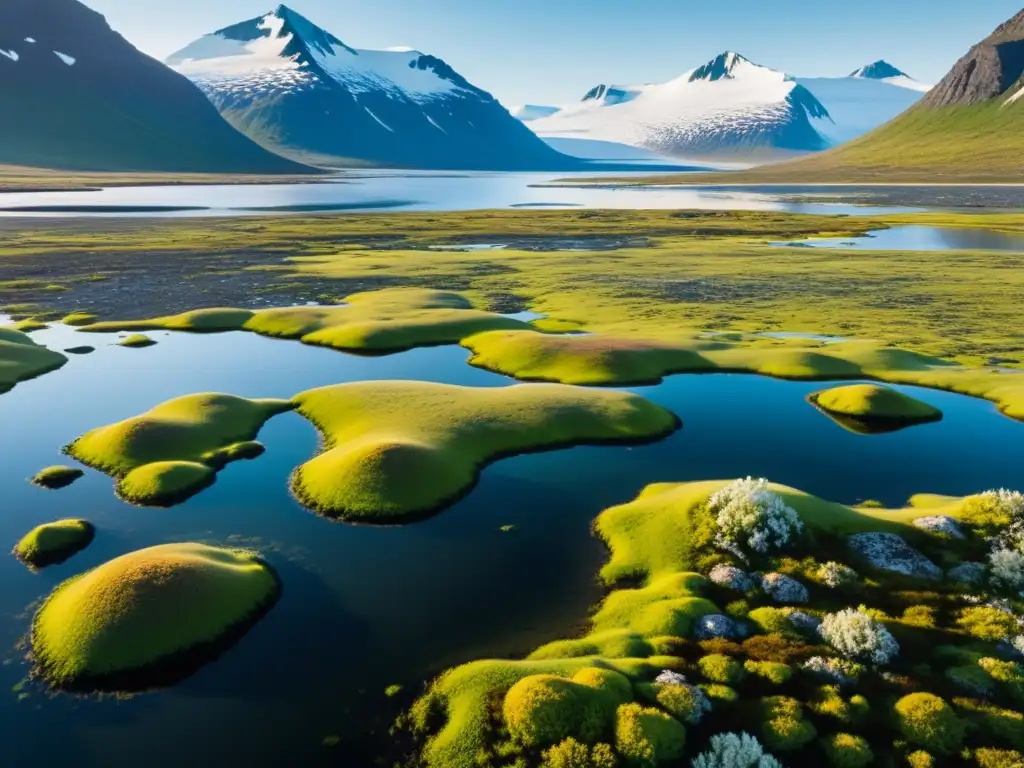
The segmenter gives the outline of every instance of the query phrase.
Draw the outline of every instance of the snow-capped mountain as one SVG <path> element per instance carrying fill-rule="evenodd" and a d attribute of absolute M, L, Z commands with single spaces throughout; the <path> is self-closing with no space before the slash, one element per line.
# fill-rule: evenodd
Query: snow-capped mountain
<path fill-rule="evenodd" d="M 431 168 L 488 169 L 561 169 L 574 167 L 576 161 L 556 153 L 518 121 L 490 94 L 470 83 L 441 59 L 410 49 L 362 50 L 351 47 L 284 5 L 274 11 L 206 35 L 169 57 L 166 62 L 198 85 L 229 122 L 264 145 L 292 156 L 336 163 L 362 163 Z"/>
<path fill-rule="evenodd" d="M 847 77 L 796 78 L 795 81 L 812 92 L 827 109 L 832 119 L 831 123 L 822 123 L 816 127 L 832 146 L 844 143 L 867 133 L 901 114 L 919 101 L 932 86 L 920 82 L 885 61 L 878 61 L 856 70 Z"/>
<path fill-rule="evenodd" d="M 707 158 L 821 150 L 829 144 L 815 128 L 817 123 L 830 121 L 828 110 L 805 88 L 782 73 L 758 65 L 733 52 L 726 52 L 700 67 L 666 83 L 634 86 L 600 85 L 588 92 L 580 103 L 563 108 L 552 116 L 530 122 L 529 127 L 541 136 L 594 139 L 628 144 L 675 157 Z"/>
<path fill-rule="evenodd" d="M 676 157 L 723 159 L 771 159 L 781 154 L 819 151 L 858 136 L 895 117 L 919 99 L 927 87 L 882 61 L 861 68 L 846 78 L 797 78 L 756 64 L 736 53 L 726 52 L 700 67 L 666 83 L 637 85 L 600 85 L 588 91 L 581 102 L 559 108 L 554 114 L 529 121 L 528 126 L 544 139 L 563 138 L 588 139 L 623 143 Z"/>
<path fill-rule="evenodd" d="M 512 116 L 524 122 L 538 119 L 549 116 L 557 112 L 560 108 L 556 106 L 550 106 L 526 104 L 513 107 L 509 110 Z"/>
<path fill-rule="evenodd" d="M 922 92 L 930 90 L 931 86 L 916 80 L 884 60 L 879 60 L 868 65 L 863 66 L 853 71 L 849 76 L 850 78 L 865 79 L 882 82 Z"/>
<path fill-rule="evenodd" d="M 0 163 L 68 169 L 138 171 L 251 172 L 298 172 L 310 170 L 266 151 L 228 125 L 198 89 L 185 78 L 140 52 L 109 27 L 104 17 L 76 0 L 0 0 Z"/>

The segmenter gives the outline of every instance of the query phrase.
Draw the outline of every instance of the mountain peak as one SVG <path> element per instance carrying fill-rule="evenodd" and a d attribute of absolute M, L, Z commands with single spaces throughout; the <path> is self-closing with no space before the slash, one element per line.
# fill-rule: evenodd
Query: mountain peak
<path fill-rule="evenodd" d="M 738 53 L 731 51 L 725 51 L 692 73 L 689 78 L 689 82 L 695 82 L 700 80 L 711 81 L 734 78 L 737 70 L 744 65 L 748 65 L 762 69 L 764 69 Z"/>
<path fill-rule="evenodd" d="M 858 77 L 868 79 L 876 79 L 878 80 L 899 77 L 910 77 L 905 73 L 884 60 L 879 60 L 861 67 L 851 73 L 848 77 Z"/>

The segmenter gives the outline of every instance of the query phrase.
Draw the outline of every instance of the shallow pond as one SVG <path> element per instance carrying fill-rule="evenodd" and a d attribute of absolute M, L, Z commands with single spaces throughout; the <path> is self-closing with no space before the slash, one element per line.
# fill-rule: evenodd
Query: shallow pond
<path fill-rule="evenodd" d="M 241 333 L 215 335 L 153 334 L 159 345 L 138 351 L 114 346 L 115 337 L 54 328 L 34 337 L 56 348 L 95 344 L 95 353 L 72 357 L 64 368 L 0 395 L 0 481 L 3 492 L 0 539 L 12 544 L 32 526 L 63 516 L 84 516 L 98 526 L 94 544 L 64 564 L 33 575 L 12 557 L 0 558 L 0 639 L 7 663 L 0 667 L 0 721 L 6 725 L 6 762 L 18 766 L 183 765 L 370 765 L 359 740 L 373 714 L 387 710 L 384 686 L 400 682 L 415 691 L 438 668 L 483 656 L 520 653 L 573 632 L 602 594 L 593 578 L 606 553 L 589 532 L 590 521 L 605 507 L 630 500 L 646 483 L 760 475 L 845 503 L 874 498 L 895 506 L 917 491 L 962 494 L 1018 483 L 1024 426 L 999 415 L 991 403 L 935 391 L 906 389 L 946 412 L 944 421 L 885 435 L 863 436 L 846 431 L 805 402 L 804 397 L 822 385 L 727 374 L 675 376 L 659 386 L 634 389 L 676 411 L 685 427 L 663 442 L 637 447 L 587 447 L 516 457 L 491 465 L 472 494 L 429 521 L 398 528 L 355 527 L 331 522 L 304 510 L 287 493 L 288 474 L 317 449 L 316 432 L 294 413 L 272 419 L 259 437 L 269 448 L 262 458 L 226 467 L 213 487 L 170 510 L 133 508 L 115 499 L 110 479 L 93 471 L 71 487 L 55 492 L 38 489 L 24 480 L 46 465 L 65 462 L 59 447 L 88 429 L 142 412 L 165 399 L 202 390 L 285 398 L 310 387 L 366 379 L 420 379 L 479 386 L 509 386 L 510 380 L 466 365 L 467 351 L 446 346 L 369 359 Z M 29 669 L 17 644 L 29 627 L 33 604 L 61 580 L 125 552 L 162 542 L 191 540 L 258 545 L 283 578 L 284 592 L 278 605 L 233 648 L 178 686 L 124 700 L 49 696 L 33 684 L 14 691 Z M 321 745 L 331 733 L 343 738 L 337 750 Z"/>
<path fill-rule="evenodd" d="M 504 173 L 487 172 L 451 173 L 396 171 L 349 172 L 328 182 L 307 184 L 191 186 L 187 185 L 107 188 L 99 191 L 10 193 L 0 195 L 0 215 L 212 216 L 329 211 L 364 211 L 397 209 L 411 211 L 580 207 L 627 209 L 733 209 L 778 210 L 806 213 L 867 214 L 914 211 L 919 209 L 896 206 L 875 207 L 840 203 L 819 203 L 784 197 L 781 192 L 689 187 L 616 187 L 546 186 L 560 177 L 582 181 L 600 174 Z M 642 178 L 645 173 L 623 173 L 618 176 Z"/>
<path fill-rule="evenodd" d="M 803 247 L 920 251 L 951 250 L 992 250 L 1016 252 L 1024 252 L 1024 235 L 1004 233 L 974 228 L 950 228 L 914 225 L 908 225 L 873 231 L 862 237 L 826 238 L 815 238 L 786 242 L 773 243 L 773 245 L 786 246 L 798 245 Z"/>

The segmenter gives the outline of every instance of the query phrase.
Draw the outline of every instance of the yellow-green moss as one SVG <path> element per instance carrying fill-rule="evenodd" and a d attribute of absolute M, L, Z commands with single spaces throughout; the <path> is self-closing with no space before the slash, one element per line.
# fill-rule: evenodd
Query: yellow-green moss
<path fill-rule="evenodd" d="M 792 676 L 794 671 L 792 667 L 784 663 L 767 661 L 757 661 L 749 659 L 744 664 L 744 668 L 747 673 L 764 679 L 775 685 L 782 685 L 789 681 Z"/>
<path fill-rule="evenodd" d="M 701 658 L 698 663 L 701 673 L 709 682 L 722 684 L 735 685 L 742 681 L 745 676 L 744 667 L 736 660 L 722 654 L 710 654 Z"/>
<path fill-rule="evenodd" d="M 991 400 L 1008 416 L 1024 420 L 1024 379 L 992 370 L 964 367 L 940 359 L 870 341 L 849 341 L 825 346 L 809 342 L 802 344 L 745 340 L 735 342 L 654 328 L 654 336 L 553 336 L 530 331 L 492 332 L 464 339 L 463 345 L 475 352 L 470 363 L 518 378 L 576 384 L 607 385 L 657 381 L 663 374 L 712 371 L 752 373 L 786 379 L 811 380 L 862 378 L 941 389 Z M 879 416 L 891 412 L 931 414 L 926 421 L 942 416 L 929 406 L 888 388 L 859 385 L 851 389 L 841 388 L 825 400 L 839 408 L 873 409 Z"/>
<path fill-rule="evenodd" d="M 50 466 L 39 471 L 32 479 L 32 483 L 40 487 L 52 490 L 62 489 L 70 485 L 83 476 L 84 472 L 80 469 L 66 466 Z"/>
<path fill-rule="evenodd" d="M 225 394 L 196 394 L 168 401 L 139 416 L 90 431 L 65 448 L 71 456 L 116 478 L 118 494 L 130 502 L 145 505 L 168 505 L 182 500 L 212 483 L 216 471 L 230 461 L 257 455 L 252 440 L 269 417 L 292 408 L 287 400 L 250 400 Z"/>
<path fill-rule="evenodd" d="M 500 456 L 573 444 L 652 439 L 671 432 L 679 424 L 675 416 L 661 407 L 630 393 L 578 389 L 559 385 L 518 386 L 502 388 L 472 388 L 422 382 L 385 381 L 336 385 L 302 393 L 293 400 L 299 412 L 315 424 L 324 436 L 325 451 L 295 471 L 291 488 L 303 503 L 323 514 L 348 520 L 391 522 L 433 512 L 471 488 L 482 466 Z"/>
<path fill-rule="evenodd" d="M 346 350 L 373 352 L 397 351 L 423 345 L 455 343 L 468 336 L 490 330 L 531 328 L 527 323 L 497 314 L 474 309 L 466 297 L 453 292 L 413 288 L 394 288 L 349 295 L 341 305 L 290 307 L 253 311 L 226 308 L 198 310 L 177 315 L 138 321 L 112 321 L 92 324 L 82 329 L 92 332 L 130 331 L 152 329 L 163 329 L 208 332 L 230 330 L 245 330 L 272 337 L 300 340 L 304 343 Z"/>
<path fill-rule="evenodd" d="M 77 312 L 65 316 L 61 321 L 64 325 L 79 327 L 89 325 L 96 322 L 97 318 L 96 314 L 85 312 Z"/>
<path fill-rule="evenodd" d="M 900 699 L 894 708 L 898 726 L 905 738 L 914 745 L 919 746 L 934 754 L 953 755 L 959 750 L 965 736 L 965 727 L 952 708 L 941 698 L 929 693 L 912 693 Z"/>
<path fill-rule="evenodd" d="M 686 730 L 684 726 L 666 713 L 654 708 L 647 708 L 635 703 L 621 705 L 616 713 L 615 744 L 617 750 L 625 759 L 629 765 L 639 768 L 650 768 L 671 763 L 680 759 L 685 751 L 686 739 Z"/>
<path fill-rule="evenodd" d="M 68 358 L 64 355 L 37 344 L 24 332 L 8 328 L 0 328 L 0 394 L 10 390 L 18 383 L 58 369 L 66 363 Z"/>
<path fill-rule="evenodd" d="M 31 636 L 33 654 L 40 671 L 54 686 L 93 689 L 131 690 L 178 676 L 225 640 L 258 617 L 275 601 L 280 588 L 274 572 L 253 553 L 188 543 L 161 545 L 124 555 L 58 585 L 35 615 Z M 200 656 L 185 660 L 193 652 Z"/>
<path fill-rule="evenodd" d="M 118 346 L 129 348 L 143 348 L 155 345 L 158 343 L 157 342 L 144 334 L 133 334 L 125 338 L 118 342 Z"/>
<path fill-rule="evenodd" d="M 768 748 L 774 751 L 788 751 L 800 749 L 815 738 L 817 734 L 815 727 L 804 719 L 802 706 L 798 700 L 783 696 L 773 696 L 761 700 L 763 723 L 761 731 L 763 741 Z"/>
<path fill-rule="evenodd" d="M 40 568 L 63 562 L 89 545 L 94 538 L 95 530 L 92 524 L 85 520 L 77 519 L 66 519 L 38 526 L 23 537 L 14 548 L 14 554 L 21 561 L 33 568 Z"/>
<path fill-rule="evenodd" d="M 594 744 L 612 729 L 617 706 L 632 700 L 632 690 L 628 679 L 614 671 L 594 668 L 585 668 L 569 678 L 551 674 L 532 675 L 519 681 L 508 690 L 503 703 L 503 714 L 510 736 L 522 745 L 530 747 L 545 747 L 554 745 L 567 738 L 575 738 L 586 744 Z"/>
<path fill-rule="evenodd" d="M 866 768 L 874 762 L 874 755 L 867 741 L 862 737 L 846 733 L 831 734 L 822 743 L 828 763 L 833 768 Z"/>
<path fill-rule="evenodd" d="M 819 408 L 828 413 L 865 421 L 893 422 L 907 424 L 935 421 L 942 418 L 942 412 L 926 403 L 889 387 L 867 384 L 857 384 L 828 389 L 811 394 L 808 399 Z"/>

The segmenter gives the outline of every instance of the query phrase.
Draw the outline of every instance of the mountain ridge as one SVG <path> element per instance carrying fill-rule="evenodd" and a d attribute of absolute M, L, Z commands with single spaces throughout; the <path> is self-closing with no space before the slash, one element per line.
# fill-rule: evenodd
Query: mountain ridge
<path fill-rule="evenodd" d="M 5 120 L 0 123 L 0 163 L 73 170 L 147 172 L 301 173 L 314 171 L 266 151 L 228 125 L 192 83 L 137 49 L 109 26 L 104 16 L 75 0 L 5 0 L 0 6 L 0 77 L 5 85 L 0 93 L 0 108 L 4 108 Z"/>
<path fill-rule="evenodd" d="M 443 59 L 411 49 L 377 51 L 354 48 L 284 5 L 275 10 L 206 35 L 167 58 L 168 63 L 195 83 L 233 125 L 263 145 L 288 156 L 347 164 L 352 162 L 407 167 L 495 170 L 566 170 L 575 168 L 579 162 L 552 150 L 510 114 L 491 94 L 469 82 Z"/>

